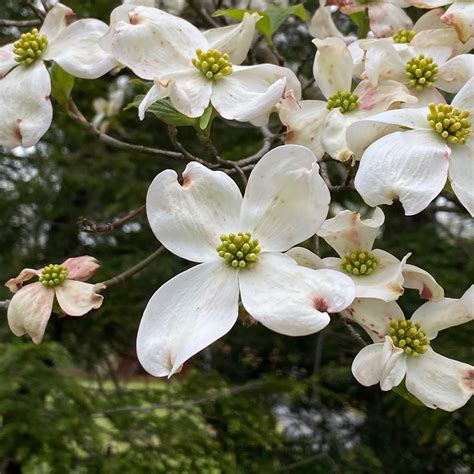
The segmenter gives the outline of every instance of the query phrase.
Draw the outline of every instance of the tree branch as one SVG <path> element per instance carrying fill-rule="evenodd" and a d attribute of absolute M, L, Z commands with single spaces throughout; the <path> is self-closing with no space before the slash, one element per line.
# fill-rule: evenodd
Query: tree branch
<path fill-rule="evenodd" d="M 36 26 L 41 24 L 41 20 L 16 20 L 0 19 L 0 28 L 1 26 L 14 27 L 27 27 Z"/>
<path fill-rule="evenodd" d="M 119 219 L 112 223 L 102 224 L 97 224 L 93 221 L 86 218 L 80 218 L 78 223 L 81 231 L 89 233 L 104 233 L 112 231 L 124 225 L 124 224 L 143 212 L 147 205 L 143 205 L 138 208 L 130 212 L 123 217 Z"/>

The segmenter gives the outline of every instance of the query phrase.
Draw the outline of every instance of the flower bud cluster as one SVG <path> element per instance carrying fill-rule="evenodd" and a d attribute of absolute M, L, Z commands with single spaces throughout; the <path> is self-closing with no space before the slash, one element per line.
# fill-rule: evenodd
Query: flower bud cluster
<path fill-rule="evenodd" d="M 427 119 L 432 128 L 445 139 L 453 143 L 465 144 L 469 138 L 469 136 L 472 132 L 471 128 L 471 124 L 468 119 L 470 114 L 469 111 L 463 111 L 446 104 L 437 104 L 432 103 L 428 105 L 431 112 L 427 115 Z"/>
<path fill-rule="evenodd" d="M 22 34 L 19 40 L 15 41 L 13 51 L 16 56 L 14 61 L 27 65 L 31 64 L 43 54 L 48 44 L 47 36 L 39 33 L 38 29 L 34 28 L 31 32 Z"/>
<path fill-rule="evenodd" d="M 68 277 L 68 272 L 67 268 L 61 265 L 54 264 L 50 264 L 50 265 L 43 267 L 41 275 L 38 280 L 45 286 L 51 288 L 61 285 Z"/>
<path fill-rule="evenodd" d="M 197 58 L 193 58 L 192 61 L 193 65 L 205 75 L 209 80 L 218 80 L 222 78 L 226 75 L 230 75 L 233 71 L 232 64 L 229 60 L 229 55 L 225 53 L 224 54 L 217 50 L 211 49 L 205 52 L 197 48 L 196 53 Z"/>
<path fill-rule="evenodd" d="M 251 269 L 258 260 L 257 254 L 261 251 L 258 240 L 252 240 L 249 232 L 244 233 L 232 234 L 226 235 L 224 234 L 220 236 L 221 243 L 216 248 L 220 257 L 221 257 L 231 266 L 235 268 L 244 268 Z"/>
<path fill-rule="evenodd" d="M 344 114 L 344 113 L 352 111 L 357 109 L 359 105 L 359 97 L 351 92 L 344 92 L 340 91 L 335 94 L 329 97 L 327 104 L 327 109 L 330 110 L 335 108 L 339 108 L 340 112 Z"/>
<path fill-rule="evenodd" d="M 404 350 L 405 354 L 416 357 L 426 352 L 431 342 L 426 338 L 426 334 L 418 323 L 414 324 L 409 320 L 402 319 L 397 321 L 391 321 L 390 326 L 390 336 L 394 345 Z"/>
<path fill-rule="evenodd" d="M 373 253 L 367 251 L 357 250 L 346 255 L 341 261 L 341 269 L 349 273 L 354 275 L 358 275 L 362 276 L 371 274 L 375 269 L 379 263 L 379 261 Z"/>
<path fill-rule="evenodd" d="M 408 79 L 408 84 L 420 91 L 421 90 L 426 87 L 431 87 L 436 80 L 437 79 L 438 67 L 431 57 L 427 57 L 423 54 L 420 55 L 409 60 L 405 67 L 406 75 Z"/>

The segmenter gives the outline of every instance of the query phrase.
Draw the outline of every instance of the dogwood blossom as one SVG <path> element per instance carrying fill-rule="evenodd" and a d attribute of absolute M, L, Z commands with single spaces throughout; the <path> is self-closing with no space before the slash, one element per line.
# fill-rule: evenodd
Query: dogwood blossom
<path fill-rule="evenodd" d="M 472 159 L 474 155 L 474 143 L 471 138 L 472 132 L 471 120 L 474 115 L 474 78 L 471 78 L 453 99 L 451 105 L 443 104 L 432 104 L 428 107 L 388 111 L 350 125 L 347 131 L 348 144 L 357 156 L 362 156 L 359 168 L 355 179 L 355 187 L 366 203 L 372 206 L 392 203 L 394 198 L 398 197 L 403 205 L 406 215 L 414 215 L 425 209 L 428 205 L 442 190 L 448 176 L 454 192 L 466 209 L 474 216 L 474 190 L 472 185 L 474 177 L 474 169 Z"/>
<path fill-rule="evenodd" d="M 130 11 L 130 5 L 125 5 L 112 11 L 110 31 L 102 41 L 103 48 L 109 48 L 117 59 L 143 79 L 154 80 L 154 84 L 140 104 L 139 115 L 142 120 L 148 107 L 158 100 L 169 96 L 174 107 L 180 112 L 190 117 L 200 117 L 211 103 L 220 115 L 227 119 L 251 122 L 258 125 L 265 125 L 274 106 L 282 96 L 286 86 L 291 88 L 296 95 L 300 95 L 300 83 L 290 69 L 268 64 L 261 64 L 253 66 L 238 66 L 246 57 L 254 35 L 255 23 L 260 19 L 257 14 L 246 14 L 242 22 L 238 24 L 209 30 L 203 33 L 187 21 L 154 8 L 136 7 Z"/>
<path fill-rule="evenodd" d="M 431 300 L 438 300 L 444 297 L 444 291 L 430 274 L 418 267 L 405 263 L 410 253 L 400 261 L 392 255 L 381 249 L 373 249 L 374 242 L 379 231 L 384 222 L 385 217 L 383 212 L 380 208 L 376 208 L 372 217 L 368 219 L 362 219 L 359 213 L 346 210 L 338 212 L 335 217 L 325 221 L 317 233 L 321 237 L 338 252 L 339 258 L 329 257 L 322 259 L 308 250 L 300 247 L 291 248 L 287 253 L 301 265 L 314 269 L 327 268 L 341 271 L 351 277 L 355 284 L 357 298 L 374 298 L 390 301 L 398 299 L 403 293 L 405 288 L 413 288 L 418 290 L 421 297 Z"/>
<path fill-rule="evenodd" d="M 87 256 L 69 258 L 60 265 L 52 264 L 36 270 L 28 268 L 23 269 L 18 276 L 9 280 L 5 284 L 14 294 L 8 306 L 8 323 L 13 333 L 17 336 L 28 334 L 36 344 L 41 343 L 48 322 L 52 312 L 54 300 L 56 299 L 62 311 L 68 316 L 82 316 L 93 309 L 97 309 L 102 305 L 103 297 L 96 292 L 105 287 L 103 285 L 84 283 L 89 279 L 99 270 L 100 266 L 95 258 Z M 23 286 L 23 283 L 36 276 L 40 281 Z"/>
<path fill-rule="evenodd" d="M 415 311 L 410 320 L 406 320 L 400 307 L 394 302 L 384 302 L 373 299 L 356 299 L 348 311 L 343 312 L 344 316 L 360 324 L 375 342 L 367 346 L 358 353 L 352 364 L 352 374 L 363 386 L 370 386 L 379 383 L 382 390 L 387 391 L 399 385 L 405 377 L 406 389 L 427 406 L 434 409 L 438 408 L 451 412 L 466 404 L 474 392 L 474 366 L 441 356 L 431 348 L 431 341 L 437 337 L 439 331 L 474 320 L 474 285 L 459 299 L 445 298 L 437 302 L 427 302 Z"/>
<path fill-rule="evenodd" d="M 350 51 L 341 38 L 328 38 L 324 40 L 312 40 L 318 49 L 314 60 L 313 73 L 316 82 L 327 101 L 315 100 L 298 101 L 290 92 L 280 103 L 278 107 L 280 119 L 287 128 L 285 142 L 301 144 L 311 149 L 319 160 L 326 152 L 332 157 L 340 161 L 348 161 L 353 154 L 346 142 L 346 129 L 353 122 L 388 109 L 394 104 L 402 102 L 416 102 L 415 98 L 410 95 L 406 87 L 395 81 L 386 81 L 375 88 L 366 80 L 360 82 L 352 93 L 351 86 L 353 74 L 353 64 Z"/>
<path fill-rule="evenodd" d="M 98 78 L 116 66 L 116 60 L 99 47 L 98 41 L 107 30 L 107 24 L 95 19 L 80 20 L 68 25 L 74 14 L 71 9 L 61 4 L 57 4 L 48 13 L 40 30 L 34 29 L 30 33 L 26 33 L 17 41 L 0 48 L 0 145 L 8 147 L 24 146 L 28 147 L 36 144 L 49 128 L 52 120 L 51 89 L 51 79 L 44 62 L 53 61 L 74 76 L 86 79 Z"/>
<path fill-rule="evenodd" d="M 244 198 L 234 181 L 222 172 L 211 170 L 195 162 L 189 163 L 183 174 L 183 182 L 179 184 L 175 171 L 167 170 L 159 174 L 152 183 L 147 194 L 147 215 L 153 231 L 160 242 L 174 254 L 200 264 L 172 278 L 152 296 L 144 312 L 137 338 L 137 354 L 144 368 L 154 376 L 172 376 L 186 360 L 228 332 L 237 321 L 239 293 L 244 307 L 255 320 L 278 333 L 294 336 L 306 335 L 323 329 L 330 321 L 327 312 L 336 312 L 348 306 L 354 298 L 354 284 L 349 277 L 333 270 L 316 271 L 301 267 L 290 257 L 282 253 L 293 245 L 310 237 L 317 231 L 327 214 L 330 197 L 327 187 L 318 173 L 319 168 L 311 151 L 301 146 L 289 145 L 274 148 L 260 160 L 250 175 Z"/>

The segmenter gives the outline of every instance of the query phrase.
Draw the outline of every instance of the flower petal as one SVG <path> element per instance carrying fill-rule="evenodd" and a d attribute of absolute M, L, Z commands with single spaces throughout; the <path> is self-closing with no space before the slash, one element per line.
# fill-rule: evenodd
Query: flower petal
<path fill-rule="evenodd" d="M 101 284 L 91 284 L 80 281 L 66 279 L 63 284 L 55 288 L 56 297 L 61 308 L 64 313 L 70 316 L 82 316 L 94 309 L 99 309 L 103 301 L 103 296 L 96 292 L 106 287 Z"/>
<path fill-rule="evenodd" d="M 382 357 L 384 345 L 383 343 L 377 343 L 375 344 L 371 344 L 363 348 L 356 356 L 352 364 L 352 374 L 361 385 L 366 386 L 371 386 L 380 382 L 383 364 L 382 363 Z"/>
<path fill-rule="evenodd" d="M 382 357 L 385 361 L 381 373 L 380 386 L 383 391 L 388 391 L 399 385 L 405 376 L 407 369 L 407 357 L 402 348 L 395 347 L 390 337 L 386 335 Z"/>
<path fill-rule="evenodd" d="M 392 36 L 401 28 L 408 30 L 411 30 L 413 24 L 409 16 L 398 6 L 388 2 L 384 2 L 379 4 L 371 4 L 368 8 L 368 14 L 370 22 L 370 27 L 375 36 L 379 38 L 382 37 Z"/>
<path fill-rule="evenodd" d="M 129 22 L 120 21 L 115 26 L 112 39 L 111 49 L 116 59 L 131 69 L 135 74 L 144 79 L 166 79 L 172 77 L 177 71 L 196 70 L 190 60 L 196 56 L 196 49 L 207 50 L 208 46 L 207 40 L 199 30 L 187 21 L 154 8 L 137 7 L 129 13 Z"/>
<path fill-rule="evenodd" d="M 67 26 L 69 22 L 73 19 L 75 15 L 72 9 L 62 4 L 58 3 L 48 12 L 40 29 L 39 33 L 46 35 L 48 39 L 48 43 L 53 43 L 56 39 Z"/>
<path fill-rule="evenodd" d="M 28 268 L 24 268 L 26 269 L 21 270 L 20 274 L 16 277 L 10 279 L 4 284 L 12 293 L 16 293 L 18 291 L 22 288 L 24 282 L 29 280 L 35 276 L 41 276 L 41 270 L 37 270 Z"/>
<path fill-rule="evenodd" d="M 417 33 L 421 32 L 425 30 L 447 29 L 450 28 L 439 19 L 444 13 L 445 10 L 442 8 L 437 8 L 428 11 L 421 16 L 414 25 L 413 30 Z"/>
<path fill-rule="evenodd" d="M 441 29 L 429 30 L 422 31 L 416 34 L 410 44 L 416 49 L 417 53 L 422 53 L 432 58 L 434 63 L 441 66 L 451 57 L 456 46 L 459 41 L 456 33 L 453 28 L 446 27 Z M 436 87 L 438 87 L 438 82 L 436 82 Z"/>
<path fill-rule="evenodd" d="M 283 145 L 268 152 L 256 165 L 250 176 L 241 209 L 241 229 L 252 233 L 253 237 L 259 240 L 261 248 L 266 251 L 284 251 L 314 235 L 326 217 L 330 200 L 328 188 L 319 174 L 319 168 L 311 151 L 304 147 L 297 145 Z"/>
<path fill-rule="evenodd" d="M 320 2 L 320 7 L 316 9 L 315 13 L 312 18 L 310 24 L 308 28 L 310 34 L 314 37 L 320 39 L 324 39 L 330 37 L 337 37 L 343 39 L 343 34 L 339 31 L 334 22 L 331 15 L 331 7 L 322 6 L 322 2 Z"/>
<path fill-rule="evenodd" d="M 200 72 L 195 69 L 176 73 L 173 78 L 169 87 L 171 101 L 174 107 L 180 112 L 189 117 L 200 117 L 204 112 L 208 105 L 211 97 L 212 85 L 212 81 L 208 79 Z"/>
<path fill-rule="evenodd" d="M 389 333 L 391 320 L 397 321 L 405 318 L 399 305 L 395 301 L 386 302 L 380 299 L 366 298 L 356 298 L 352 304 L 340 314 L 345 318 L 354 321 L 364 329 L 374 342 L 384 342 L 385 338 Z"/>
<path fill-rule="evenodd" d="M 474 191 L 473 187 L 474 179 L 474 165 L 473 161 L 474 151 L 474 141 L 472 136 L 467 143 L 463 145 L 457 145 L 451 146 L 452 153 L 450 166 L 449 167 L 449 179 L 456 195 L 463 205 L 474 218 Z"/>
<path fill-rule="evenodd" d="M 352 57 L 345 43 L 342 39 L 333 37 L 322 40 L 314 39 L 313 42 L 318 48 L 314 61 L 313 68 L 313 74 L 317 84 L 326 98 L 328 98 L 339 91 L 344 92 L 350 92 L 352 80 Z"/>
<path fill-rule="evenodd" d="M 468 80 L 474 76 L 474 56 L 471 54 L 461 54 L 451 59 L 444 64 L 441 65 L 438 70 L 438 77 L 436 81 L 436 87 L 450 93 L 456 93 L 465 85 Z"/>
<path fill-rule="evenodd" d="M 451 103 L 452 106 L 464 110 L 468 110 L 470 113 L 470 117 L 474 116 L 474 78 L 470 78 L 466 83 L 456 95 L 453 99 Z"/>
<path fill-rule="evenodd" d="M 89 256 L 81 256 L 79 257 L 75 257 L 69 258 L 62 263 L 61 265 L 67 268 L 68 272 L 68 279 L 73 280 L 82 281 L 86 281 L 90 279 L 100 269 L 100 265 L 97 259 L 93 257 Z"/>
<path fill-rule="evenodd" d="M 254 66 L 234 66 L 232 74 L 214 83 L 212 93 L 211 101 L 218 113 L 223 117 L 229 120 L 235 120 L 244 122 L 257 120 L 266 123 L 271 112 L 284 93 L 285 87 L 294 90 L 295 97 L 299 98 L 301 94 L 299 82 L 294 74 L 290 69 L 268 64 L 263 64 Z"/>
<path fill-rule="evenodd" d="M 421 298 L 433 301 L 438 301 L 444 297 L 444 290 L 428 272 L 416 266 L 408 264 L 405 264 L 403 268 L 403 287 L 405 288 L 418 289 Z"/>
<path fill-rule="evenodd" d="M 176 171 L 166 170 L 156 176 L 149 188 L 147 196 L 147 215 L 152 229 L 159 241 L 172 252 L 188 260 L 199 262 L 210 260 L 220 259 L 215 248 L 220 242 L 220 235 L 234 232 L 247 231 L 239 228 L 239 215 L 242 198 L 239 188 L 231 178 L 222 172 L 218 171 L 212 171 L 200 164 L 191 161 L 183 173 L 183 184 L 178 184 Z"/>
<path fill-rule="evenodd" d="M 426 353 L 416 358 L 408 357 L 407 364 L 406 389 L 427 406 L 434 409 L 439 408 L 446 411 L 453 411 L 465 405 L 471 397 L 474 390 L 473 377 L 474 379 L 474 367 L 464 363 L 451 359 L 445 357 L 435 352 L 429 347 Z"/>
<path fill-rule="evenodd" d="M 48 71 L 40 60 L 28 67 L 18 66 L 9 72 L 0 82 L 0 145 L 11 147 L 21 146 L 28 147 L 35 145 L 49 128 L 51 123 L 53 114 L 50 97 L 51 89 L 51 83 Z"/>
<path fill-rule="evenodd" d="M 140 120 L 143 120 L 146 112 L 151 105 L 157 101 L 161 99 L 169 96 L 169 82 L 165 87 L 157 80 L 149 90 L 141 102 L 138 109 L 138 113 Z"/>
<path fill-rule="evenodd" d="M 396 132 L 381 138 L 367 148 L 361 160 L 359 169 L 355 179 L 355 187 L 366 203 L 372 206 L 383 204 L 392 204 L 394 198 L 398 196 L 404 208 L 406 215 L 414 215 L 424 210 L 443 188 L 447 177 L 450 154 L 450 149 L 433 131 L 414 130 L 405 132 Z"/>
<path fill-rule="evenodd" d="M 474 320 L 474 285 L 471 286 L 460 299 L 445 298 L 440 301 L 434 302 L 429 301 L 417 309 L 411 318 L 414 323 L 418 322 L 426 333 L 428 338 L 432 339 L 436 338 L 439 331 Z"/>
<path fill-rule="evenodd" d="M 459 37 L 462 42 L 467 42 L 470 38 L 474 36 L 474 4 L 470 2 L 461 2 L 459 1 L 452 4 L 441 18 L 441 21 L 453 27 L 457 32 Z"/>
<path fill-rule="evenodd" d="M 265 326 L 274 331 L 283 334 L 293 336 L 303 336 L 319 331 L 328 325 L 331 320 L 326 312 L 337 312 L 347 307 L 352 301 L 354 297 L 354 287 L 352 281 L 341 273 L 328 270 L 313 270 L 297 265 L 293 259 L 283 253 L 261 253 L 258 263 L 250 271 L 240 271 L 239 278 L 242 303 L 251 316 Z"/>
<path fill-rule="evenodd" d="M 321 139 L 322 125 L 329 112 L 326 107 L 327 103 L 323 101 L 315 100 L 310 100 L 296 101 L 292 95 L 287 95 L 277 106 L 281 122 L 286 126 L 285 144 L 297 144 L 305 146 L 313 152 L 318 160 L 324 155 L 324 151 L 321 145 Z"/>
<path fill-rule="evenodd" d="M 114 57 L 99 46 L 99 39 L 107 32 L 108 28 L 106 24 L 96 19 L 84 19 L 73 23 L 60 33 L 54 42 L 50 42 L 43 56 L 44 60 L 53 60 L 61 66 L 66 71 L 74 76 L 85 79 L 95 79 L 105 74 L 118 64 Z"/>
<path fill-rule="evenodd" d="M 298 265 L 315 270 L 320 269 L 325 269 L 326 266 L 321 258 L 309 250 L 305 248 L 301 247 L 294 247 L 289 250 L 285 253 L 296 261 Z"/>
<path fill-rule="evenodd" d="M 406 82 L 405 62 L 401 58 L 391 41 L 387 39 L 374 42 L 367 42 L 366 45 L 365 71 L 367 78 L 374 87 L 377 87 L 379 83 L 389 79 L 401 82 Z"/>
<path fill-rule="evenodd" d="M 13 52 L 13 43 L 4 46 L 0 48 L 0 80 L 4 78 L 9 71 L 13 68 L 19 64 L 15 60 L 15 56 Z"/>
<path fill-rule="evenodd" d="M 238 24 L 207 30 L 204 34 L 209 44 L 209 49 L 216 49 L 229 55 L 230 62 L 235 65 L 238 65 L 244 61 L 250 48 L 254 36 L 256 23 L 261 17 L 257 14 L 253 14 L 245 13 L 242 21 Z"/>
<path fill-rule="evenodd" d="M 41 343 L 46 327 L 52 311 L 54 296 L 54 291 L 45 287 L 41 283 L 37 282 L 25 286 L 13 296 L 9 304 L 7 313 L 9 326 L 13 333 L 17 336 L 28 334 L 32 339 L 35 344 Z"/>
<path fill-rule="evenodd" d="M 356 124 L 363 128 L 366 126 L 365 122 L 372 121 L 382 122 L 386 124 L 390 124 L 412 129 L 427 130 L 432 130 L 427 119 L 427 115 L 429 114 L 429 107 L 422 107 L 420 108 L 415 108 L 392 110 L 376 114 L 371 116 L 362 123 Z M 353 127 L 355 127 L 354 123 Z"/>
<path fill-rule="evenodd" d="M 355 212 L 348 210 L 338 212 L 335 217 L 326 220 L 318 232 L 318 236 L 322 237 L 330 246 L 334 248 L 339 255 L 343 257 L 348 253 L 355 250 L 361 250 L 368 251 L 372 250 L 374 242 L 385 219 L 384 213 L 380 208 L 376 208 L 371 218 L 367 219 L 361 219 L 360 213 Z"/>
<path fill-rule="evenodd" d="M 170 376 L 179 371 L 185 361 L 227 333 L 236 322 L 238 314 L 238 270 L 227 267 L 223 261 L 205 263 L 194 267 L 174 277 L 155 292 L 148 303 L 141 320 L 137 338 L 137 351 L 139 360 L 146 371 L 155 376 Z"/>
<path fill-rule="evenodd" d="M 99 44 L 107 53 L 112 53 L 112 44 L 114 37 L 116 27 L 119 22 L 130 23 L 129 13 L 137 7 L 136 3 L 126 1 L 121 5 L 113 10 L 112 11 L 110 16 L 109 29 L 107 33 L 99 40 Z"/>

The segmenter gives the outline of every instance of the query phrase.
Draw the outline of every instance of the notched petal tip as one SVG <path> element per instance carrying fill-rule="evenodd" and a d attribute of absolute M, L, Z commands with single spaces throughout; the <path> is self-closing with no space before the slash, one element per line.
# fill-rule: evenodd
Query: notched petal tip
<path fill-rule="evenodd" d="M 10 279 L 4 284 L 12 293 L 16 293 L 18 291 L 22 288 L 24 282 L 29 280 L 35 276 L 39 276 L 42 270 L 36 270 L 28 268 L 24 268 L 18 276 Z"/>

